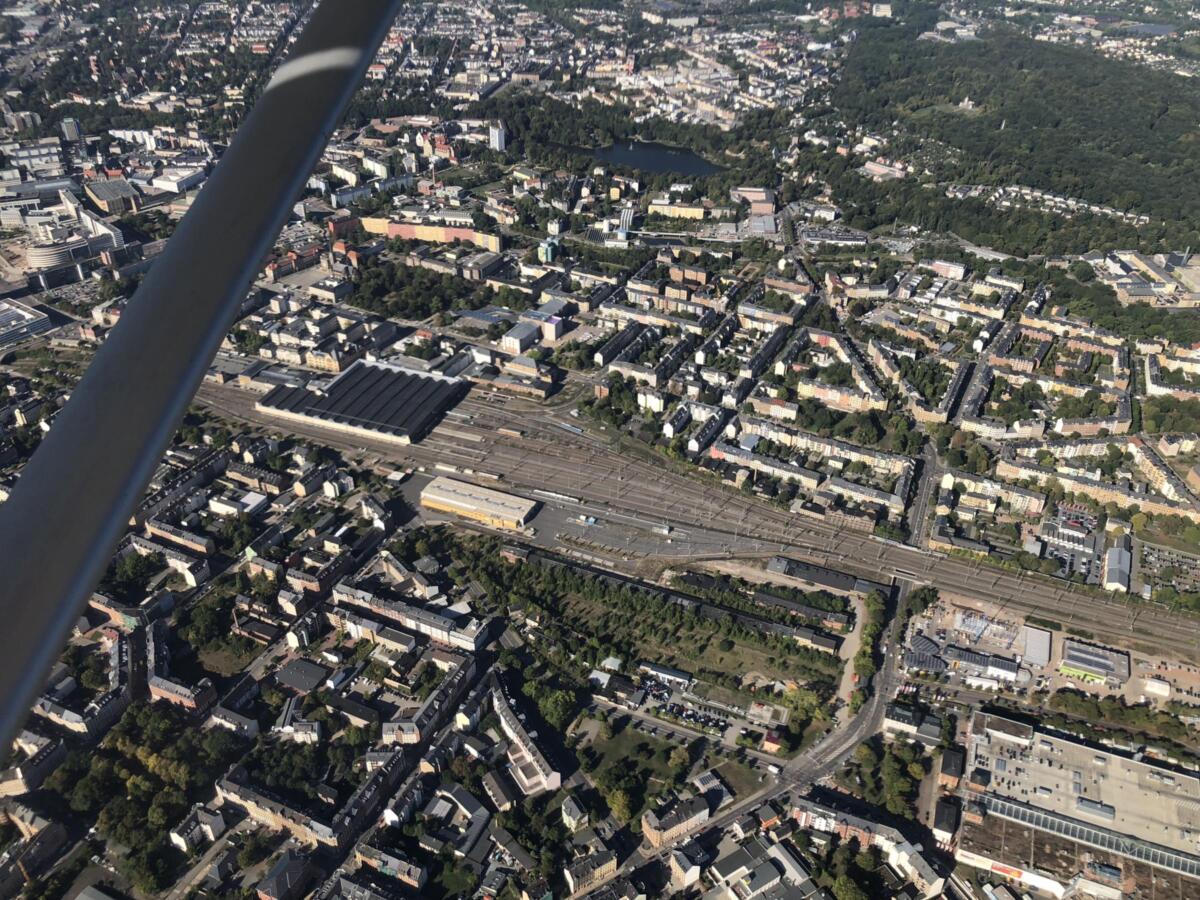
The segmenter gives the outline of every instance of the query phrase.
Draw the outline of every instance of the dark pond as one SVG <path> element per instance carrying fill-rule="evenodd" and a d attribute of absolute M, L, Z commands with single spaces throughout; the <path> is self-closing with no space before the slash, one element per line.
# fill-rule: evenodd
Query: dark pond
<path fill-rule="evenodd" d="M 652 142 L 633 141 L 614 144 L 607 147 L 577 149 L 602 162 L 655 174 L 675 174 L 687 176 L 705 176 L 721 171 L 720 167 L 709 162 L 691 151 Z"/>

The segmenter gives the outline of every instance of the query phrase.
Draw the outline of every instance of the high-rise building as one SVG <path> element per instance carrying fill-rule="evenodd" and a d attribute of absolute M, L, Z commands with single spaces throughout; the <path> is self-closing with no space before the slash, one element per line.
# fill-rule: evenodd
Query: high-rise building
<path fill-rule="evenodd" d="M 505 152 L 507 145 L 507 132 L 505 126 L 501 121 L 489 127 L 489 149 L 498 152 Z"/>

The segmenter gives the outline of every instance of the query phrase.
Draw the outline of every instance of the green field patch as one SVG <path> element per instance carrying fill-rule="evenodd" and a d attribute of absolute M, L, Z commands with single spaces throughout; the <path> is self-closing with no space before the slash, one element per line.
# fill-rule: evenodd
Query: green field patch
<path fill-rule="evenodd" d="M 736 798 L 740 799 L 756 792 L 762 787 L 761 775 L 745 764 L 734 760 L 729 760 L 715 767 L 715 771 Z"/>

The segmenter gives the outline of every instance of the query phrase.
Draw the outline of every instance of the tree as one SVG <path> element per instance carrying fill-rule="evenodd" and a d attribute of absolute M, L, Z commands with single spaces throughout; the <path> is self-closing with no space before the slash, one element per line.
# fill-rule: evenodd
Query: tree
<path fill-rule="evenodd" d="M 267 830 L 259 830 L 251 834 L 245 841 L 238 852 L 237 859 L 238 865 L 243 869 L 251 867 L 269 856 L 275 844 L 275 835 Z"/>
<path fill-rule="evenodd" d="M 278 588 L 274 580 L 269 577 L 264 573 L 260 572 L 251 579 L 251 592 L 258 599 L 268 602 L 274 600 L 278 593 Z"/>
<path fill-rule="evenodd" d="M 613 816 L 622 825 L 627 824 L 633 816 L 632 800 L 628 792 L 622 788 L 616 788 L 608 794 L 606 801 Z"/>
<path fill-rule="evenodd" d="M 457 863 L 449 856 L 447 851 L 445 856 L 441 858 L 442 868 L 437 879 L 438 883 L 443 887 L 447 896 L 466 896 L 471 894 L 478 880 L 474 872 L 465 866 Z"/>
<path fill-rule="evenodd" d="M 863 889 L 858 886 L 848 874 L 842 874 L 837 877 L 832 887 L 832 891 L 837 900 L 870 900 L 869 896 Z"/>
<path fill-rule="evenodd" d="M 544 692 L 537 700 L 539 711 L 549 724 L 557 730 L 562 731 L 572 718 L 575 708 L 575 696 L 571 692 L 559 689 Z"/>
<path fill-rule="evenodd" d="M 875 848 L 868 848 L 859 850 L 854 859 L 854 864 L 856 868 L 862 872 L 872 872 L 878 867 L 878 861 L 875 855 Z"/>
<path fill-rule="evenodd" d="M 223 523 L 219 533 L 222 538 L 229 546 L 233 553 L 238 554 L 252 541 L 255 535 L 253 526 L 246 515 L 242 514 L 235 517 L 229 517 Z"/>
<path fill-rule="evenodd" d="M 986 448 L 983 444 L 976 443 L 967 451 L 966 458 L 966 464 L 973 473 L 979 475 L 984 475 L 991 469 L 991 458 Z"/>
<path fill-rule="evenodd" d="M 872 771 L 878 766 L 878 758 L 872 745 L 868 742 L 861 744 L 855 748 L 854 755 L 856 762 L 865 770 Z"/>
<path fill-rule="evenodd" d="M 165 558 L 160 554 L 155 553 L 143 555 L 139 553 L 129 553 L 116 562 L 110 569 L 102 584 L 102 590 L 113 595 L 118 599 L 128 599 L 135 598 L 144 592 L 151 578 L 165 566 Z"/>
<path fill-rule="evenodd" d="M 877 672 L 877 667 L 872 655 L 869 653 L 859 653 L 854 660 L 854 670 L 861 680 L 865 681 L 871 678 Z"/>
<path fill-rule="evenodd" d="M 691 757 L 688 748 L 684 746 L 676 746 L 671 752 L 669 757 L 668 764 L 672 770 L 675 781 L 681 781 L 690 767 L 691 761 Z"/>
<path fill-rule="evenodd" d="M 132 851 L 123 861 L 123 868 L 138 889 L 144 893 L 156 893 L 171 882 L 171 856 L 175 851 L 160 834 L 148 844 L 143 844 Z"/>
<path fill-rule="evenodd" d="M 1069 267 L 1070 274 L 1078 281 L 1085 284 L 1091 282 L 1095 276 L 1092 266 L 1083 260 L 1078 260 Z"/>
<path fill-rule="evenodd" d="M 1127 63 L 1101 59 L 1083 49 L 1038 42 L 999 26 L 980 45 L 920 45 L 912 39 L 928 24 L 925 15 L 914 15 L 902 26 L 864 30 L 850 51 L 832 100 L 849 126 L 895 128 L 907 139 L 918 129 L 922 137 L 954 149 L 953 170 L 976 182 L 1016 182 L 1144 213 L 1165 221 L 1140 228 L 1112 217 L 1082 215 L 1069 220 L 1032 210 L 996 209 L 981 199 L 952 200 L 914 180 L 877 185 L 858 176 L 847 162 L 828 152 L 816 161 L 844 208 L 853 201 L 847 224 L 865 229 L 897 219 L 937 230 L 950 230 L 972 241 L 1019 254 L 1079 252 L 1099 246 L 1186 246 L 1200 216 L 1198 198 L 1178 190 L 1181 172 L 1194 171 L 1198 150 L 1179 140 L 1199 113 L 1200 102 L 1193 92 L 1167 105 L 1161 99 L 1173 94 L 1156 72 L 1149 80 L 1129 78 Z M 980 103 L 975 115 L 933 112 L 938 104 L 953 103 L 968 94 Z M 1063 272 L 1054 272 L 1078 291 L 1091 290 Z"/>
<path fill-rule="evenodd" d="M 120 782 L 110 764 L 96 762 L 86 775 L 79 776 L 70 792 L 70 806 L 73 811 L 85 814 L 93 814 L 98 811 L 120 786 Z M 47 783 L 52 789 L 61 790 L 58 785 Z"/>

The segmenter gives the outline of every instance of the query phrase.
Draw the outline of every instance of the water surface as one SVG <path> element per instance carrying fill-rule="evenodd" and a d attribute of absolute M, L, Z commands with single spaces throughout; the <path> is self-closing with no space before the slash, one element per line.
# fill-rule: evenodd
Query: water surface
<path fill-rule="evenodd" d="M 574 148 L 580 152 L 585 153 L 602 162 L 655 174 L 675 174 L 687 176 L 702 176 L 718 173 L 722 169 L 689 150 L 652 142 L 633 141 L 618 143 L 606 147 L 590 148 Z"/>

